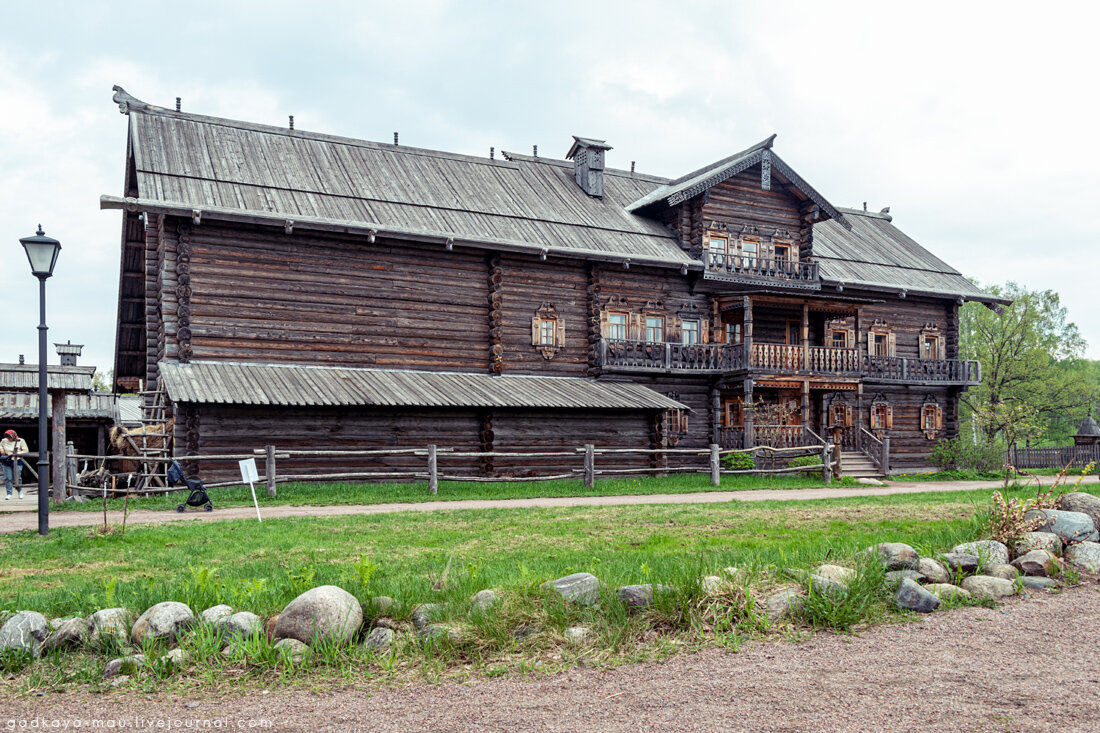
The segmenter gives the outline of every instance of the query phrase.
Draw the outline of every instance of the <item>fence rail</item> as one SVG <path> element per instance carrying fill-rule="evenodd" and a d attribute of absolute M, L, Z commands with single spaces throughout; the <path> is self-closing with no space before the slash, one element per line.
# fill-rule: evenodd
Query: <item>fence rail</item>
<path fill-rule="evenodd" d="M 1019 469 L 1058 468 L 1083 468 L 1090 463 L 1100 464 L 1100 445 L 1071 445 L 1059 447 L 1043 447 L 1011 448 L 1006 453 L 1005 459 L 1007 463 Z"/>

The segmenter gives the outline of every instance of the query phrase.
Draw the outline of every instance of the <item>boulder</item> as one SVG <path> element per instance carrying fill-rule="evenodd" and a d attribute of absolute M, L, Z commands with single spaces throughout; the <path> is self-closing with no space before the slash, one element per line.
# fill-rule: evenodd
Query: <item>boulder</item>
<path fill-rule="evenodd" d="M 775 593 L 768 597 L 765 603 L 765 614 L 771 621 L 778 621 L 793 617 L 801 613 L 805 608 L 805 595 L 801 588 L 789 587 Z"/>
<path fill-rule="evenodd" d="M 642 611 L 652 607 L 654 602 L 654 594 L 668 592 L 672 589 L 662 585 L 642 584 L 640 585 L 631 585 L 620 587 L 616 592 L 619 599 L 626 604 L 627 608 L 632 612 Z"/>
<path fill-rule="evenodd" d="M 1100 573 L 1100 543 L 1092 542 L 1083 542 L 1066 547 L 1065 558 L 1076 565 L 1091 573 Z"/>
<path fill-rule="evenodd" d="M 822 596 L 828 596 L 837 599 L 843 598 L 847 593 L 847 585 L 839 582 L 834 581 L 816 574 L 811 574 L 809 578 L 810 586 L 811 590 L 817 595 Z"/>
<path fill-rule="evenodd" d="M 1062 496 L 1058 503 L 1059 509 L 1086 514 L 1092 519 L 1095 528 L 1100 529 L 1100 496 L 1079 492 L 1072 492 Z"/>
<path fill-rule="evenodd" d="M 564 637 L 567 642 L 574 645 L 578 645 L 584 643 L 588 638 L 590 634 L 590 630 L 587 627 L 579 626 L 566 628 L 564 632 Z"/>
<path fill-rule="evenodd" d="M 927 582 L 945 584 L 950 582 L 951 577 L 945 565 L 936 560 L 929 558 L 921 558 L 919 564 L 918 572 L 926 578 Z"/>
<path fill-rule="evenodd" d="M 131 639 L 135 645 L 140 646 L 148 639 L 166 640 L 173 641 L 183 635 L 194 623 L 194 614 L 188 606 L 182 603 L 171 601 L 166 601 L 154 605 L 145 611 L 135 622 L 131 631 Z"/>
<path fill-rule="evenodd" d="M 274 648 L 277 652 L 284 655 L 294 664 L 298 664 L 302 662 L 310 652 L 309 646 L 295 638 L 287 637 L 275 643 Z"/>
<path fill-rule="evenodd" d="M 233 609 L 229 605 L 221 604 L 206 609 L 199 614 L 199 620 L 211 624 L 215 624 L 222 619 L 227 618 L 233 614 Z"/>
<path fill-rule="evenodd" d="M 886 570 L 918 569 L 920 557 L 914 548 L 904 543 L 882 543 L 869 547 L 866 551 L 876 555 L 884 565 Z"/>
<path fill-rule="evenodd" d="M 926 579 L 924 575 L 915 570 L 897 570 L 895 571 L 889 571 L 884 574 L 884 583 L 889 589 L 895 586 L 903 579 L 909 579 L 920 584 Z"/>
<path fill-rule="evenodd" d="M 1027 511 L 1023 517 L 1027 520 L 1035 519 L 1038 523 L 1036 531 L 1046 531 L 1054 533 L 1065 543 L 1073 543 L 1089 541 L 1094 542 L 1100 541 L 1100 537 L 1091 517 L 1087 514 L 1079 512 L 1045 509 Z"/>
<path fill-rule="evenodd" d="M 600 582 L 593 574 L 581 572 L 543 583 L 542 587 L 553 591 L 560 595 L 563 600 L 585 606 L 595 606 L 599 604 Z"/>
<path fill-rule="evenodd" d="M 422 604 L 414 608 L 411 616 L 414 627 L 418 630 L 422 630 L 428 626 L 432 620 L 438 617 L 442 614 L 443 608 L 442 604 L 431 603 L 426 604 Z"/>
<path fill-rule="evenodd" d="M 88 617 L 92 638 L 97 639 L 103 636 L 113 636 L 124 642 L 129 637 L 130 627 L 128 619 L 129 615 L 125 608 L 107 608 L 95 612 Z"/>
<path fill-rule="evenodd" d="M 984 568 L 984 574 L 992 577 L 1001 578 L 1006 580 L 1013 581 L 1020 575 L 1020 571 L 1012 564 L 1004 564 L 998 563 L 989 565 Z"/>
<path fill-rule="evenodd" d="M 1014 560 L 1011 565 L 1018 569 L 1022 575 L 1048 577 L 1054 572 L 1058 561 L 1054 555 L 1046 550 L 1037 549 L 1030 551 Z"/>
<path fill-rule="evenodd" d="M 217 625 L 225 638 L 247 638 L 258 632 L 262 632 L 264 627 L 262 619 L 256 614 L 246 611 L 241 611 L 220 620 Z"/>
<path fill-rule="evenodd" d="M 856 576 L 856 572 L 852 569 L 841 566 L 833 565 L 821 565 L 813 571 L 813 574 L 842 585 L 847 586 Z"/>
<path fill-rule="evenodd" d="M 982 596 L 997 599 L 1015 595 L 1016 589 L 1013 582 L 999 578 L 981 575 L 975 575 L 964 579 L 961 587 L 976 596 Z"/>
<path fill-rule="evenodd" d="M 136 654 L 110 660 L 105 667 L 103 675 L 105 679 L 121 675 L 129 676 L 134 674 L 142 668 L 146 666 L 146 660 L 143 654 Z"/>
<path fill-rule="evenodd" d="M 1028 532 L 1020 536 L 1015 542 L 1013 547 L 1015 555 L 1019 556 L 1035 549 L 1044 549 L 1058 556 L 1062 554 L 1064 545 L 1061 539 L 1056 534 L 1049 532 Z"/>
<path fill-rule="evenodd" d="M 495 591 L 486 589 L 478 592 L 471 597 L 472 612 L 476 614 L 487 612 L 501 602 L 498 595 Z"/>
<path fill-rule="evenodd" d="M 388 654 L 395 635 L 392 629 L 381 627 L 377 627 L 372 629 L 366 640 L 366 646 L 368 650 L 375 654 Z"/>
<path fill-rule="evenodd" d="M 336 586 L 328 585 L 317 587 L 304 592 L 288 604 L 280 614 L 276 623 L 274 635 L 276 639 L 294 639 L 306 643 L 321 638 L 329 638 L 341 643 L 347 643 L 355 636 L 363 622 L 363 610 L 356 597 Z"/>
<path fill-rule="evenodd" d="M 467 638 L 467 630 L 463 627 L 457 624 L 451 623 L 432 623 L 417 632 L 420 639 L 426 642 L 448 641 L 455 644 L 462 642 Z"/>
<path fill-rule="evenodd" d="M 955 585 L 946 583 L 925 584 L 924 589 L 935 595 L 942 600 L 949 600 L 956 597 L 967 598 L 971 597 L 971 592 Z"/>
<path fill-rule="evenodd" d="M 63 619 L 49 635 L 42 644 L 42 652 L 60 649 L 80 648 L 90 636 L 90 627 L 86 619 L 77 617 L 75 618 Z"/>
<path fill-rule="evenodd" d="M 1021 583 L 1026 589 L 1041 590 L 1053 590 L 1058 588 L 1060 584 L 1052 578 L 1039 576 L 1022 576 Z"/>
<path fill-rule="evenodd" d="M 1010 560 L 1009 548 L 1004 544 L 995 540 L 983 540 L 956 545 L 952 548 L 951 553 L 977 556 L 983 564 L 1007 564 Z"/>
<path fill-rule="evenodd" d="M 942 560 L 953 573 L 974 573 L 978 568 L 980 563 L 979 556 L 970 554 L 950 552 L 942 556 Z"/>
<path fill-rule="evenodd" d="M 920 613 L 930 613 L 934 611 L 942 604 L 937 596 L 923 588 L 913 580 L 908 578 L 902 578 L 899 583 L 895 598 L 895 605 L 901 610 L 910 610 Z"/>
<path fill-rule="evenodd" d="M 0 652 L 12 650 L 20 652 L 28 652 L 37 656 L 43 643 L 50 634 L 50 627 L 45 617 L 40 613 L 33 611 L 19 611 L 11 617 L 0 628 Z"/>

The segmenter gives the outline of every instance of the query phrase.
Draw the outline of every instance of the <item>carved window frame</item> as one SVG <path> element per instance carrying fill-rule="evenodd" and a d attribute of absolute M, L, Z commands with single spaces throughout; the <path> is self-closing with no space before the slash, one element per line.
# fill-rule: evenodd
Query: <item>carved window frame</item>
<path fill-rule="evenodd" d="M 893 426 L 893 407 L 883 394 L 879 394 L 874 397 L 871 403 L 868 415 L 868 427 L 880 440 Z"/>
<path fill-rule="evenodd" d="M 868 335 L 867 352 L 869 356 L 884 357 L 896 357 L 896 335 L 887 322 L 877 319 L 868 330 Z M 883 351 L 886 353 L 876 353 L 876 337 L 882 337 Z"/>
<path fill-rule="evenodd" d="M 669 408 L 664 411 L 665 437 L 669 446 L 674 446 L 678 444 L 679 440 L 687 434 L 689 429 L 688 418 L 688 411 L 680 408 Z M 680 401 L 680 395 L 676 392 L 670 392 L 666 394 L 669 398 L 678 402 Z"/>
<path fill-rule="evenodd" d="M 551 302 L 544 302 L 535 312 L 532 322 L 532 346 L 538 350 L 545 360 L 551 360 L 565 346 L 564 320 Z M 552 337 L 549 342 L 545 339 L 547 323 L 550 326 Z"/>
<path fill-rule="evenodd" d="M 927 440 L 935 440 L 943 430 L 943 408 L 934 395 L 929 394 L 925 398 L 920 411 L 919 426 Z"/>
<path fill-rule="evenodd" d="M 856 344 L 856 334 L 853 319 L 849 318 L 836 318 L 825 321 L 825 333 L 824 346 L 832 348 L 855 348 Z M 844 334 L 844 346 L 837 346 L 835 338 L 837 334 Z"/>
<path fill-rule="evenodd" d="M 841 427 L 852 427 L 854 423 L 854 410 L 845 392 L 835 392 L 828 401 L 825 417 L 826 423 L 823 427 L 827 430 L 837 426 L 838 422 Z"/>
<path fill-rule="evenodd" d="M 710 339 L 709 328 L 709 321 L 707 317 L 707 311 L 695 303 L 686 303 L 675 312 L 675 325 L 669 329 L 668 340 L 685 346 L 692 345 L 700 345 L 708 343 Z M 688 330 L 684 327 L 686 323 L 695 323 L 697 339 L 689 344 L 685 340 Z"/>
<path fill-rule="evenodd" d="M 927 323 L 920 331 L 918 346 L 918 354 L 920 359 L 925 360 L 945 360 L 946 343 L 945 334 L 942 333 L 937 325 L 933 323 Z M 930 352 L 927 348 L 927 342 L 930 338 L 934 340 L 934 347 Z"/>

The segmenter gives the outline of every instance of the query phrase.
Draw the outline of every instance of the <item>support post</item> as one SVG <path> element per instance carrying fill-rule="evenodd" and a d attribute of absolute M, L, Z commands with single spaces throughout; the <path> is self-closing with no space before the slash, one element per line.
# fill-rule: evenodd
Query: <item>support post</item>
<path fill-rule="evenodd" d="M 73 441 L 66 441 L 66 448 L 65 452 L 66 460 L 66 481 L 68 485 L 74 486 L 77 484 L 79 473 L 75 446 Z"/>
<path fill-rule="evenodd" d="M 716 443 L 720 443 L 720 429 L 722 421 L 721 414 L 721 400 L 720 391 L 717 387 L 713 387 L 710 392 L 711 406 L 712 438 L 711 442 Z"/>
<path fill-rule="evenodd" d="M 809 308 L 808 304 L 803 304 L 801 316 L 801 334 L 800 332 L 803 361 L 802 369 L 809 371 L 809 327 L 808 318 Z"/>
<path fill-rule="evenodd" d="M 710 446 L 710 456 L 711 484 L 714 486 L 720 486 L 720 464 L 719 445 L 712 443 Z"/>
<path fill-rule="evenodd" d="M 831 456 L 835 465 L 833 472 L 836 479 L 843 479 L 843 471 L 842 460 L 843 452 L 840 441 L 840 430 L 838 427 L 834 432 L 834 441 L 831 448 Z"/>
<path fill-rule="evenodd" d="M 50 454 L 50 459 L 52 479 L 52 498 L 54 503 L 61 503 L 66 498 L 66 454 L 65 450 L 66 442 L 66 432 L 65 418 L 66 396 L 64 392 L 56 391 L 51 394 L 52 421 L 51 440 L 52 450 Z"/>
<path fill-rule="evenodd" d="M 584 463 L 584 485 L 586 489 L 592 489 L 594 486 L 595 475 L 594 458 L 594 444 L 585 444 Z"/>
<path fill-rule="evenodd" d="M 435 496 L 438 492 L 438 480 L 437 457 L 437 446 L 433 444 L 428 446 L 428 460 L 429 482 L 429 493 Z"/>
<path fill-rule="evenodd" d="M 275 445 L 267 445 L 265 448 L 265 476 L 267 493 L 271 497 L 277 496 L 276 477 L 276 470 Z"/>
<path fill-rule="evenodd" d="M 882 444 L 881 467 L 884 475 L 888 475 L 890 470 L 889 459 L 890 438 L 888 431 L 883 435 Z"/>
<path fill-rule="evenodd" d="M 750 448 L 755 447 L 754 423 L 753 382 L 752 377 L 746 377 L 744 384 L 744 398 L 743 405 L 744 427 L 744 448 Z"/>
<path fill-rule="evenodd" d="M 823 479 L 826 484 L 831 483 L 832 477 L 832 468 L 831 464 L 832 460 L 831 452 L 831 445 L 827 441 L 821 448 L 822 453 L 823 475 Z"/>

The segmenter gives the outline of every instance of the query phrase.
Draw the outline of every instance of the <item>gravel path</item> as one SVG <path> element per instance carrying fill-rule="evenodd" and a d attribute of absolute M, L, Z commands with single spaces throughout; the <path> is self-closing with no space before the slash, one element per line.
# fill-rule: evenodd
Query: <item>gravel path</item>
<path fill-rule="evenodd" d="M 875 628 L 853 638 L 820 633 L 804 644 L 776 642 L 750 644 L 737 653 L 715 650 L 611 670 L 577 669 L 551 677 L 479 679 L 471 682 L 374 689 L 283 689 L 219 699 L 164 699 L 150 695 L 66 693 L 6 699 L 0 721 L 5 730 L 29 728 L 35 719 L 52 725 L 110 719 L 143 726 L 246 728 L 251 720 L 271 730 L 470 731 L 1059 731 L 1063 733 L 1100 730 L 1100 585 L 1094 580 L 1060 595 L 1038 595 L 993 609 L 967 608 L 933 615 L 913 624 Z"/>
<path fill-rule="evenodd" d="M 761 490 L 701 492 L 697 493 L 486 500 L 471 500 L 395 503 L 348 506 L 298 506 L 284 505 L 261 507 L 263 518 L 310 516 L 364 515 L 413 511 L 422 512 L 473 509 L 635 505 L 654 504 L 715 503 L 735 501 L 783 501 L 875 496 L 930 492 L 968 491 L 996 487 L 996 482 L 971 481 L 900 483 L 882 487 L 797 489 L 793 490 Z M 157 523 L 179 521 L 208 521 L 255 518 L 254 507 L 216 508 L 213 512 L 189 511 L 181 514 L 171 510 L 142 510 L 130 512 L 127 524 Z M 100 525 L 104 519 L 101 512 L 54 512 L 49 517 L 50 527 Z M 37 529 L 37 514 L 28 510 L 15 513 L 0 514 L 0 534 Z M 122 524 L 122 512 L 112 511 L 107 514 L 111 524 Z"/>

